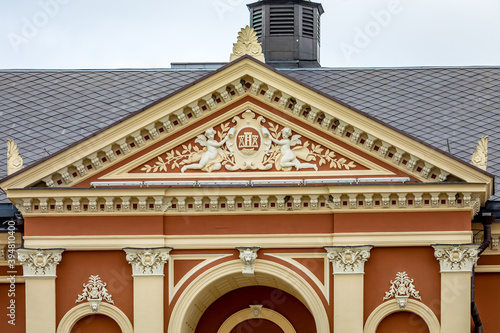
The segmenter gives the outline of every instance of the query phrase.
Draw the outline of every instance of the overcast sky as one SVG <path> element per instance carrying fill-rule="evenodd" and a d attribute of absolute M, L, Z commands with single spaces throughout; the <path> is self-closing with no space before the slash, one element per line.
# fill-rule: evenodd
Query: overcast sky
<path fill-rule="evenodd" d="M 245 5 L 254 1 L 232 0 L 0 0 L 0 69 L 93 68 L 169 68 L 171 62 L 227 62 L 239 30 L 249 23 L 249 12 Z M 379 67 L 500 65 L 500 0 L 323 0 L 321 64 L 325 67 Z"/>

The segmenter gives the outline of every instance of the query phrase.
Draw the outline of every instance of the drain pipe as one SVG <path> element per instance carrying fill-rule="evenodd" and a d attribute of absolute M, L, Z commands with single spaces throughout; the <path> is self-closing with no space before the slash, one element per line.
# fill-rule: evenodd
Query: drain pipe
<path fill-rule="evenodd" d="M 475 328 L 475 333 L 483 333 L 483 327 L 482 323 L 477 307 L 475 300 L 475 271 L 474 266 L 472 270 L 471 283 L 471 313 Z M 484 237 L 483 241 L 480 246 L 478 256 L 484 252 L 489 246 L 491 242 L 491 225 L 495 218 L 494 216 L 491 216 L 491 213 L 483 213 L 482 216 L 483 231 Z"/>

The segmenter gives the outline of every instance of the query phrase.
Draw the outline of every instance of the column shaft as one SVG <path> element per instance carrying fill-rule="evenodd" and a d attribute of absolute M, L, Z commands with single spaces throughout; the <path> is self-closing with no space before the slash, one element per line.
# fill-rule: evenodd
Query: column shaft
<path fill-rule="evenodd" d="M 25 278 L 26 310 L 26 333 L 54 333 L 56 330 L 56 314 L 55 291 L 55 278 Z"/>
<path fill-rule="evenodd" d="M 343 333 L 347 332 L 352 333 L 363 333 L 363 292 L 364 274 L 357 274 L 355 275 L 334 275 L 334 333 Z"/>
<path fill-rule="evenodd" d="M 145 277 L 134 277 L 134 333 L 164 333 L 164 278 L 160 276 L 147 276 Z"/>
<path fill-rule="evenodd" d="M 469 333 L 471 320 L 470 305 L 471 301 L 470 297 L 471 291 L 471 272 L 453 272 L 451 273 L 441 273 L 441 319 L 442 333 Z"/>

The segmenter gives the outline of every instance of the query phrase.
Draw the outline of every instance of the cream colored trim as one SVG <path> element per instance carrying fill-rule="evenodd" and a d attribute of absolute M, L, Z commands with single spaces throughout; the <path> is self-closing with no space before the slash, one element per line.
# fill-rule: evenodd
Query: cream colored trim
<path fill-rule="evenodd" d="M 125 247 L 146 248 L 151 248 L 164 247 L 165 241 L 163 235 L 147 236 L 119 235 L 111 235 L 107 236 L 25 236 L 25 247 L 28 248 L 42 248 L 40 249 L 58 247 L 73 251 L 100 250 L 121 250 Z"/>
<path fill-rule="evenodd" d="M 354 332 L 362 332 L 363 328 L 364 282 L 364 272 L 360 274 L 334 274 L 334 284 L 333 307 L 334 311 L 333 315 L 334 319 L 334 333 Z"/>
<path fill-rule="evenodd" d="M 11 277 L 9 276 L 0 276 L 0 284 L 11 284 Z M 17 276 L 16 274 L 15 278 L 15 282 L 16 284 L 21 283 L 25 283 L 25 278 L 21 276 Z"/>
<path fill-rule="evenodd" d="M 189 278 L 195 274 L 199 270 L 215 261 L 227 257 L 232 256 L 232 254 L 209 254 L 205 255 L 171 255 L 168 264 L 169 275 L 168 273 L 169 305 L 179 290 Z M 205 260 L 200 263 L 187 272 L 178 282 L 178 283 L 174 285 L 174 261 L 178 260 Z"/>
<path fill-rule="evenodd" d="M 3 189 L 24 187 L 60 170 L 62 166 L 76 162 L 105 147 L 114 143 L 129 134 L 149 126 L 152 122 L 171 114 L 186 106 L 186 101 L 196 101 L 201 99 L 216 90 L 247 75 L 299 100 L 304 102 L 332 117 L 343 120 L 349 119 L 349 124 L 390 144 L 396 143 L 399 148 L 417 157 L 425 157 L 426 162 L 439 167 L 469 182 L 489 183 L 485 195 L 486 199 L 492 194 L 493 184 L 493 178 L 464 163 L 460 162 L 418 142 L 369 118 L 309 89 L 305 89 L 302 85 L 287 78 L 249 59 L 243 59 L 236 63 L 192 86 L 172 96 L 166 100 L 150 108 L 127 119 L 107 130 L 92 137 L 60 154 L 49 159 L 30 169 L 29 175 L 24 171 L 1 184 Z M 229 105 L 247 94 L 245 93 L 234 98 L 224 105 Z M 331 131 L 327 131 L 317 124 L 312 124 L 318 129 L 332 135 Z M 191 120 L 190 124 L 202 121 L 204 116 Z M 183 127 L 179 126 L 169 133 L 174 133 Z M 296 117 L 301 121 L 306 122 L 302 117 Z M 339 137 L 343 141 L 347 142 L 347 138 Z M 153 144 L 152 140 L 144 146 Z M 366 152 L 374 156 L 374 152 Z"/>
<path fill-rule="evenodd" d="M 56 329 L 56 294 L 55 277 L 53 278 L 29 278 L 25 280 L 25 292 L 26 322 L 26 333 L 53 333 Z"/>
<path fill-rule="evenodd" d="M 500 273 L 500 265 L 477 265 L 475 269 L 475 273 Z"/>
<path fill-rule="evenodd" d="M 468 231 L 439 231 L 431 232 L 358 233 L 314 234 L 252 234 L 206 235 L 165 235 L 144 236 L 122 235 L 94 236 L 25 236 L 25 248 L 64 248 L 71 251 L 102 250 L 120 250 L 126 247 L 151 248 L 168 246 L 177 249 L 233 249 L 238 246 L 258 246 L 262 248 L 321 248 L 328 246 L 340 245 L 344 246 L 361 245 L 369 243 L 378 247 L 405 246 L 426 246 L 437 243 L 448 243 L 452 244 L 471 243 L 472 233 Z"/>
<path fill-rule="evenodd" d="M 70 333 L 74 325 L 82 318 L 91 315 L 95 315 L 91 311 L 90 305 L 86 301 L 86 303 L 81 304 L 74 307 L 66 313 L 60 322 L 57 329 L 57 333 Z M 120 309 L 113 305 L 103 302 L 99 306 L 99 314 L 105 315 L 113 319 L 120 327 L 123 333 L 134 333 L 133 327 L 130 321 L 124 313 Z"/>
<path fill-rule="evenodd" d="M 164 276 L 134 276 L 133 281 L 134 307 L 134 329 L 135 333 L 164 333 Z"/>
<path fill-rule="evenodd" d="M 317 135 L 298 126 L 298 124 L 288 121 L 251 102 L 245 102 L 231 110 L 207 122 L 200 128 L 196 128 L 175 139 L 170 141 L 148 153 L 141 156 L 135 160 L 101 177 L 102 180 L 123 179 L 156 179 L 164 177 L 187 178 L 193 178 L 193 173 L 187 173 L 176 172 L 166 173 L 151 173 L 129 174 L 127 172 L 145 164 L 150 160 L 167 151 L 193 138 L 206 128 L 215 127 L 221 123 L 229 121 L 235 116 L 239 115 L 249 109 L 283 126 L 288 127 L 303 136 L 302 140 L 306 141 L 307 139 L 315 141 L 327 148 L 354 161 L 358 164 L 366 167 L 371 170 L 342 170 L 287 172 L 286 177 L 296 177 L 327 176 L 332 177 L 332 175 L 347 177 L 351 175 L 394 175 L 394 173 L 373 162 L 362 157 L 349 150 L 337 145 L 321 136 Z M 198 172 L 195 176 L 199 179 L 219 177 L 223 179 L 226 178 L 241 178 L 278 176 L 285 176 L 284 172 L 220 172 L 214 173 Z"/>
<path fill-rule="evenodd" d="M 324 297 L 328 304 L 330 304 L 330 298 L 328 294 L 330 289 L 330 273 L 329 269 L 330 267 L 329 263 L 327 259 L 327 253 L 265 253 L 265 255 L 271 256 L 285 261 L 291 264 L 307 275 L 318 287 L 322 292 Z M 324 279 L 325 283 L 322 283 L 315 274 L 312 273 L 308 268 L 297 261 L 293 258 L 315 258 L 324 259 Z"/>
<path fill-rule="evenodd" d="M 460 272 L 441 272 L 441 333 L 470 333 L 470 313 L 471 291 L 471 272 Z"/>
<path fill-rule="evenodd" d="M 335 233 L 333 236 L 333 246 L 346 246 L 370 244 L 377 247 L 392 246 L 429 246 L 436 243 L 454 244 L 463 243 L 470 243 L 472 239 L 472 231 L 435 231 L 433 232 L 396 232 L 392 233 L 388 232 L 358 233 Z"/>
<path fill-rule="evenodd" d="M 241 260 L 232 260 L 211 268 L 196 278 L 183 292 L 174 306 L 168 328 L 168 332 L 178 332 L 183 333 L 187 331 L 185 326 L 191 312 L 192 305 L 196 299 L 208 285 L 222 278 L 233 275 L 241 275 Z M 255 269 L 256 274 L 258 273 L 272 276 L 276 279 L 292 285 L 306 302 L 306 305 L 315 319 L 316 327 L 318 333 L 330 333 L 328 316 L 320 298 L 313 288 L 306 281 L 291 270 L 281 265 L 268 261 L 257 259 Z"/>
<path fill-rule="evenodd" d="M 428 326 L 430 333 L 440 333 L 441 329 L 439 321 L 433 311 L 423 303 L 409 298 L 405 310 L 400 310 L 395 299 L 383 303 L 376 308 L 369 316 L 365 324 L 363 333 L 376 333 L 377 328 L 384 318 L 395 312 L 406 311 L 414 313 L 420 316 Z"/>
<path fill-rule="evenodd" d="M 260 314 L 261 315 L 257 319 L 262 319 L 270 321 L 274 323 L 282 329 L 283 333 L 296 333 L 296 331 L 292 324 L 284 316 L 277 312 L 266 308 L 262 308 Z M 249 320 L 256 319 L 253 315 L 252 309 L 248 308 L 237 312 L 232 315 L 222 324 L 217 333 L 229 333 L 239 324 L 245 321 Z"/>

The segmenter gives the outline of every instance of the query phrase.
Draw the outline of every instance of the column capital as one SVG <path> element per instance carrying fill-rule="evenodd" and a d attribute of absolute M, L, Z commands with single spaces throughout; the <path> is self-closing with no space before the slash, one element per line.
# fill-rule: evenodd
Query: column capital
<path fill-rule="evenodd" d="M 254 273 L 255 265 L 257 257 L 257 252 L 259 251 L 260 247 L 237 247 L 237 248 L 240 252 L 240 258 L 242 262 L 242 272 L 244 276 L 249 277 L 253 277 Z"/>
<path fill-rule="evenodd" d="M 364 274 L 364 263 L 370 258 L 370 250 L 374 247 L 371 245 L 364 245 L 362 246 L 326 246 L 324 247 L 327 252 L 327 257 L 333 266 L 333 275 L 348 274 Z"/>
<path fill-rule="evenodd" d="M 434 254 L 440 265 L 440 273 L 461 272 L 471 272 L 476 265 L 479 255 L 479 244 L 433 244 L 432 246 L 435 250 Z"/>
<path fill-rule="evenodd" d="M 170 259 L 169 252 L 173 249 L 169 247 L 164 247 L 160 248 L 126 248 L 122 249 L 126 252 L 126 260 L 132 265 L 133 277 L 158 276 L 164 276 L 164 264 Z"/>
<path fill-rule="evenodd" d="M 60 262 L 62 258 L 62 252 L 66 249 L 33 249 L 21 248 L 16 250 L 18 261 L 22 264 L 23 268 L 24 278 L 56 278 L 56 267 Z"/>

